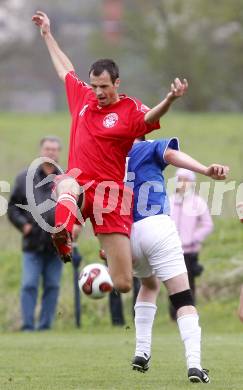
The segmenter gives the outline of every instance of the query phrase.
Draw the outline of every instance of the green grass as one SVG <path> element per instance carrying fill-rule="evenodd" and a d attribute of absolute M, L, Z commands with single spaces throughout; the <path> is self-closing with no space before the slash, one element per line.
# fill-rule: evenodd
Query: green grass
<path fill-rule="evenodd" d="M 132 371 L 130 367 L 130 361 L 134 352 L 134 329 L 111 329 L 107 330 L 99 329 L 82 332 L 72 332 L 60 333 L 54 332 L 38 334 L 7 334 L 1 335 L 1 345 L 0 388 L 6 390 L 84 390 L 107 389 L 115 390 L 134 389 L 172 390 L 177 389 L 186 390 L 193 386 L 202 387 L 198 385 L 192 385 L 187 381 L 183 347 L 175 326 L 156 328 L 153 340 L 152 365 L 149 371 L 145 374 Z M 210 387 L 214 390 L 242 389 L 242 351 L 243 337 L 242 333 L 227 334 L 227 326 L 224 333 L 210 333 L 204 332 L 203 343 L 203 364 L 210 369 L 211 381 Z"/>
<path fill-rule="evenodd" d="M 237 114 L 219 114 L 215 113 L 207 114 L 198 114 L 178 113 L 170 112 L 161 121 L 161 130 L 153 132 L 149 137 L 154 138 L 177 136 L 180 141 L 181 149 L 207 165 L 216 162 L 227 164 L 230 168 L 230 175 L 228 181 L 234 181 L 236 190 L 243 178 L 242 167 L 243 156 L 242 143 L 242 131 L 243 115 Z M 68 113 L 63 113 L 43 115 L 6 114 L 2 113 L 0 119 L 0 135 L 1 143 L 0 166 L 0 180 L 7 181 L 12 185 L 16 175 L 23 167 L 27 166 L 38 154 L 38 147 L 39 141 L 44 135 L 51 134 L 57 135 L 62 139 L 63 145 L 63 150 L 60 163 L 65 168 L 67 160 L 69 137 L 70 118 Z M 236 191 L 230 191 L 224 195 L 221 214 L 225 217 L 236 217 L 235 209 L 236 195 Z M 214 188 L 214 183 L 211 181 L 209 194 L 210 208 L 212 205 L 212 201 Z M 170 166 L 166 171 L 166 178 L 168 179 L 174 175 L 175 169 Z M 199 175 L 198 181 L 205 181 L 205 178 Z M 1 219 L 5 222 L 4 218 L 0 218 L 0 231 L 1 229 Z M 1 194 L 7 198 L 7 194 Z"/>
<path fill-rule="evenodd" d="M 97 302 L 82 298 L 83 315 L 82 319 L 83 327 L 80 331 L 73 330 L 73 302 L 72 271 L 69 265 L 65 266 L 58 310 L 54 331 L 45 333 L 22 334 L 15 331 L 20 327 L 19 290 L 21 274 L 20 236 L 8 223 L 5 216 L 0 216 L 0 328 L 2 332 L 0 336 L 0 389 L 9 390 L 42 390 L 148 389 L 159 390 L 188 389 L 192 386 L 187 382 L 183 348 L 175 325 L 170 322 L 167 311 L 167 299 L 163 288 L 161 292 L 153 342 L 153 359 L 150 371 L 145 375 L 132 371 L 129 366 L 134 349 L 134 332 L 131 314 L 131 294 L 124 296 L 127 327 L 116 329 L 110 327 L 110 323 L 107 298 Z M 243 279 L 243 229 L 235 217 L 235 191 L 224 197 L 222 217 L 215 218 L 215 230 L 206 243 L 201 254 L 201 260 L 206 270 L 198 281 L 199 308 L 203 334 L 203 364 L 210 369 L 213 390 L 242 389 L 242 347 L 243 343 L 242 326 L 236 316 L 239 292 L 239 287 Z M 208 165 L 213 162 L 221 162 L 229 165 L 231 169 L 229 180 L 237 181 L 237 185 L 243 179 L 242 163 L 243 159 L 242 138 L 243 115 L 235 114 L 189 114 L 171 112 L 163 119 L 161 131 L 152 133 L 151 138 L 179 136 L 181 149 Z M 63 144 L 61 163 L 64 168 L 67 160 L 69 132 L 69 115 L 65 113 L 49 115 L 37 115 L 1 114 L 0 125 L 1 152 L 0 157 L 0 180 L 6 180 L 12 184 L 17 173 L 38 155 L 38 143 L 41 137 L 48 134 L 55 134 L 61 137 Z M 98 243 L 92 235 L 89 224 L 80 241 L 80 248 L 86 262 L 97 260 Z M 168 168 L 167 178 L 174 174 L 174 168 Z M 9 194 L 1 194 L 7 198 Z"/>
<path fill-rule="evenodd" d="M 46 135 L 57 135 L 62 139 L 63 145 L 63 152 L 61 160 L 63 166 L 65 166 L 67 159 L 67 153 L 69 138 L 69 118 L 68 114 L 43 115 L 5 114 L 2 112 L 0 122 L 1 151 L 0 160 L 0 176 L 1 180 L 8 180 L 12 183 L 16 174 L 23 168 L 29 164 L 32 160 L 38 156 L 39 142 L 42 137 Z"/>
<path fill-rule="evenodd" d="M 242 142 L 243 115 L 239 114 L 219 114 L 215 113 L 207 114 L 199 114 L 179 113 L 169 112 L 161 121 L 161 130 L 153 132 L 150 137 L 155 138 L 174 136 L 178 136 L 180 141 L 181 148 L 185 151 L 206 164 L 214 162 L 221 162 L 229 165 L 231 169 L 230 180 L 239 180 L 243 179 L 242 164 L 243 157 Z M 41 115 L 7 114 L 1 113 L 0 122 L 1 153 L 0 158 L 0 176 L 1 180 L 8 180 L 12 181 L 17 172 L 34 158 L 38 152 L 38 143 L 41 137 L 48 134 L 55 134 L 61 137 L 63 144 L 62 164 L 66 165 L 69 136 L 69 129 L 70 119 L 68 113 L 62 113 L 46 115 Z"/>
<path fill-rule="evenodd" d="M 134 333 L 131 312 L 132 306 L 130 293 L 123 297 L 127 328 L 115 329 L 110 327 L 110 322 L 107 298 L 96 303 L 82 296 L 83 314 L 82 318 L 83 328 L 79 331 L 74 331 L 72 270 L 70 265 L 65 265 L 57 316 L 53 332 L 33 334 L 21 334 L 15 331 L 20 328 L 19 290 L 21 275 L 21 262 L 20 235 L 8 222 L 5 216 L 0 216 L 0 223 L 0 356 L 0 389 L 32 390 L 125 389 L 188 389 L 192 386 L 187 382 L 183 350 L 175 324 L 170 323 L 167 311 L 167 298 L 163 288 L 160 295 L 153 347 L 153 360 L 150 372 L 143 376 L 130 370 L 129 363 L 133 354 L 134 342 Z M 203 364 L 210 369 L 213 390 L 242 389 L 242 347 L 243 343 L 242 326 L 236 315 L 238 305 L 239 287 L 243 280 L 243 230 L 235 215 L 235 193 L 231 192 L 223 201 L 223 215 L 215 218 L 215 230 L 206 242 L 201 254 L 201 261 L 205 268 L 203 275 L 198 279 L 198 304 L 203 332 Z M 231 167 L 230 179 L 239 183 L 243 179 L 242 163 L 243 159 L 242 138 L 243 115 L 227 114 L 199 114 L 169 113 L 162 122 L 162 130 L 152 134 L 151 138 L 178 136 L 183 150 L 206 164 L 213 162 L 223 162 Z M 61 164 L 65 167 L 67 161 L 69 117 L 65 112 L 60 114 L 37 116 L 33 115 L 1 114 L 0 125 L 1 152 L 0 157 L 0 180 L 7 180 L 12 184 L 17 173 L 37 156 L 39 139 L 46 134 L 57 134 L 63 139 L 63 149 Z M 86 262 L 97 261 L 98 243 L 92 235 L 89 223 L 79 242 L 80 248 Z M 169 167 L 167 177 L 173 175 L 174 169 Z M 9 194 L 1 194 L 7 198 Z M 37 314 L 40 308 L 38 303 Z"/>
<path fill-rule="evenodd" d="M 243 237 L 243 230 L 241 225 L 236 221 L 220 219 L 216 221 L 215 231 L 206 242 L 201 254 L 201 261 L 204 266 L 205 270 L 201 277 L 197 279 L 199 304 L 203 304 L 202 315 L 206 316 L 210 327 L 214 331 L 216 322 L 219 326 L 227 321 L 233 332 L 235 328 L 235 313 L 237 309 L 240 285 L 243 280 L 243 251 L 242 247 Z M 13 248 L 4 250 L 0 254 L 0 326 L 0 330 L 17 330 L 20 326 L 19 290 L 21 275 L 21 252 Z M 73 297 L 72 268 L 68 263 L 64 269 L 57 319 L 54 326 L 59 330 L 68 329 L 73 326 Z M 110 323 L 107 299 L 96 302 L 91 301 L 83 296 L 82 302 L 83 310 L 83 326 L 92 326 L 96 325 L 105 326 Z M 85 263 L 98 261 L 98 241 L 94 238 L 89 238 L 87 230 L 79 244 Z M 123 297 L 125 304 L 127 321 L 131 321 L 131 293 Z M 166 296 L 162 288 L 160 310 L 167 317 L 165 306 Z M 213 321 L 211 317 L 214 312 L 218 312 Z M 160 319 L 162 320 L 162 313 Z"/>

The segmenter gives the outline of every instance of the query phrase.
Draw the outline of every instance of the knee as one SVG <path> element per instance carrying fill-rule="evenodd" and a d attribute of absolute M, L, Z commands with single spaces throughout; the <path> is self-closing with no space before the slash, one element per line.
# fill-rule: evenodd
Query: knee
<path fill-rule="evenodd" d="M 196 309 L 195 309 L 193 297 L 190 289 L 187 289 L 171 295 L 169 297 L 171 302 L 173 306 L 176 311 L 182 310 L 188 312 L 185 314 L 190 314 L 191 312 L 196 313 Z"/>
<path fill-rule="evenodd" d="M 27 292 L 31 292 L 29 293 L 36 292 L 38 288 L 37 285 L 30 283 L 23 283 L 22 286 L 22 291 Z"/>
<path fill-rule="evenodd" d="M 60 286 L 60 278 L 56 276 L 60 276 L 57 274 L 52 273 L 54 274 L 50 275 L 52 274 L 47 275 L 47 276 L 44 280 L 43 286 L 44 290 L 58 290 Z"/>
<path fill-rule="evenodd" d="M 121 278 L 114 281 L 114 289 L 115 289 L 122 293 L 126 293 L 130 291 L 132 288 L 132 278 L 121 279 Z"/>
<path fill-rule="evenodd" d="M 153 291 L 157 294 L 159 293 L 160 289 L 160 283 L 158 279 L 154 276 L 147 278 L 143 278 L 142 280 L 142 284 L 143 288 L 145 288 L 151 291 Z"/>
<path fill-rule="evenodd" d="M 27 291 L 31 291 L 38 290 L 38 278 L 34 275 L 28 272 L 29 273 L 24 272 L 24 274 L 22 278 L 21 289 Z"/>
<path fill-rule="evenodd" d="M 118 291 L 122 293 L 127 293 L 131 290 L 132 286 L 132 285 L 128 283 L 124 283 L 122 284 L 118 287 Z"/>
<path fill-rule="evenodd" d="M 59 284 L 58 284 L 54 282 L 52 283 L 48 283 L 44 285 L 44 290 L 59 290 Z"/>
<path fill-rule="evenodd" d="M 80 191 L 79 185 L 76 180 L 70 177 L 69 178 L 65 178 L 60 181 L 57 185 L 56 189 L 58 196 L 59 196 L 64 193 L 69 192 L 73 194 L 78 195 Z"/>

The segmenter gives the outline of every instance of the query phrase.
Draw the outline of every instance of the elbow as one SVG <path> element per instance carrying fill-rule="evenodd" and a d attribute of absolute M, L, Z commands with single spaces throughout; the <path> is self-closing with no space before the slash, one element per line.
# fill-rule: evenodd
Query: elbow
<path fill-rule="evenodd" d="M 209 226 L 204 232 L 204 234 L 203 241 L 207 239 L 213 232 L 213 228 L 209 228 Z"/>
<path fill-rule="evenodd" d="M 213 233 L 214 228 L 213 224 L 211 225 L 205 226 L 205 238 L 211 234 Z"/>

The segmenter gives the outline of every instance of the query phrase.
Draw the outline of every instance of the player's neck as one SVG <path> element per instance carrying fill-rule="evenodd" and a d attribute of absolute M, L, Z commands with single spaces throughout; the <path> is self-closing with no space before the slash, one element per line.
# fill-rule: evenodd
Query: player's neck
<path fill-rule="evenodd" d="M 111 99 L 110 105 L 116 104 L 116 103 L 120 101 L 120 97 L 119 94 L 116 94 L 112 100 Z"/>

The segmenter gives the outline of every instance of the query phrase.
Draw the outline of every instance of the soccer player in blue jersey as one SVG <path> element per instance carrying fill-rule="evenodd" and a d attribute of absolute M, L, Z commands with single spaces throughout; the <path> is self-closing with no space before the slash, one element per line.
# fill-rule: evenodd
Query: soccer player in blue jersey
<path fill-rule="evenodd" d="M 206 167 L 186 154 L 180 151 L 177 138 L 150 141 L 136 142 L 129 153 L 128 170 L 128 176 L 133 180 L 134 190 L 134 223 L 132 227 L 131 243 L 134 265 L 134 275 L 141 279 L 141 287 L 136 301 L 135 310 L 136 343 L 135 356 L 132 363 L 133 369 L 144 372 L 148 370 L 151 351 L 152 328 L 156 310 L 156 301 L 160 287 L 160 282 L 164 283 L 168 291 L 171 301 L 177 312 L 177 321 L 181 338 L 184 343 L 189 381 L 195 382 L 209 383 L 208 371 L 201 368 L 201 331 L 198 314 L 193 302 L 180 240 L 174 223 L 169 215 L 169 202 L 166 192 L 163 173 L 168 164 L 188 169 L 212 178 L 216 180 L 221 180 L 225 179 L 229 170 L 226 166 L 215 164 Z"/>

